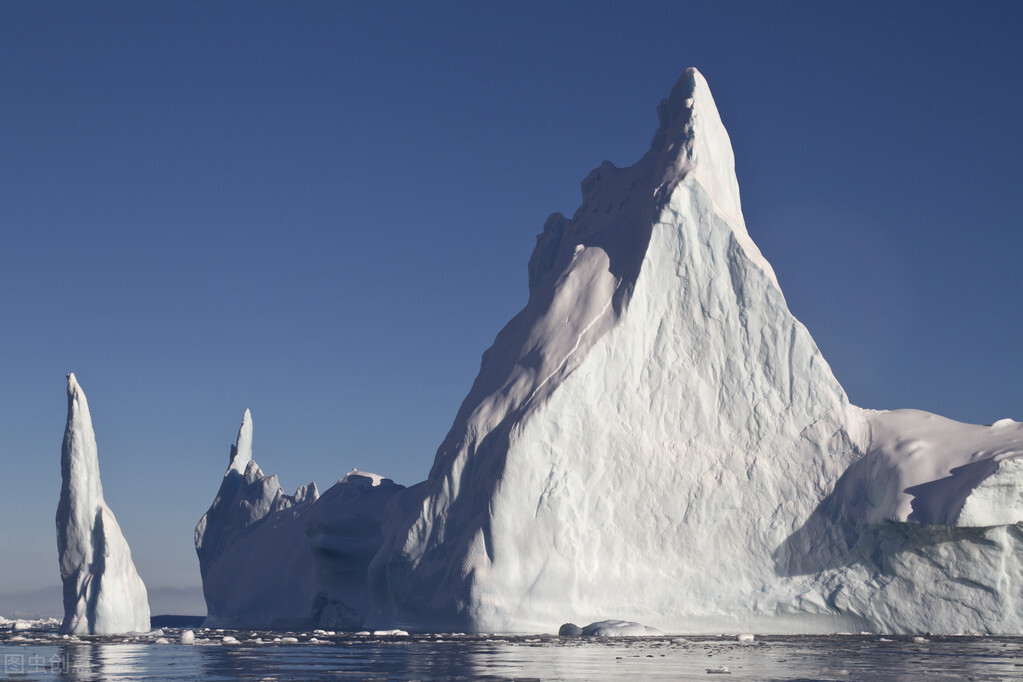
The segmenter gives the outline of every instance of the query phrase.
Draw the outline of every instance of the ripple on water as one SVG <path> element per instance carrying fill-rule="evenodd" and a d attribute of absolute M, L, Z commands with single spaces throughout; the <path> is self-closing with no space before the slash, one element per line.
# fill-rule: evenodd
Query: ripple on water
<path fill-rule="evenodd" d="M 327 679 L 340 676 L 391 679 L 557 678 L 566 680 L 635 678 L 670 679 L 719 675 L 728 679 L 818 679 L 909 680 L 940 676 L 993 678 L 1018 677 L 1023 638 L 997 637 L 929 637 L 925 643 L 908 636 L 849 635 L 824 637 L 723 637 L 560 638 L 552 636 L 443 635 L 414 637 L 392 634 L 285 633 L 219 630 L 192 634 L 193 645 L 182 645 L 191 631 L 168 628 L 128 638 L 91 636 L 65 639 L 51 631 L 25 629 L 0 632 L 0 649 L 6 676 L 75 681 L 123 680 L 150 677 L 171 680 L 295 679 Z"/>

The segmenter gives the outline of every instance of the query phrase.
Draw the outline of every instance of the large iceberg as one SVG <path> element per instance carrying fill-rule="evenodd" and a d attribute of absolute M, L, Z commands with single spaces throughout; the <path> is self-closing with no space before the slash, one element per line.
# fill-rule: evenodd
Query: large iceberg
<path fill-rule="evenodd" d="M 134 566 L 129 548 L 112 512 L 104 501 L 100 477 L 97 446 L 86 396 L 72 373 L 67 376 L 68 410 L 61 457 L 62 488 L 56 515 L 57 542 L 63 590 L 64 616 L 60 631 L 67 634 L 107 634 L 149 631 L 150 613 L 146 589 Z"/>
<path fill-rule="evenodd" d="M 266 519 L 196 532 L 201 561 L 210 534 L 221 537 L 221 559 L 239 583 L 253 569 L 247 553 L 270 539 L 251 539 L 262 524 L 278 546 L 316 554 L 318 587 L 302 596 L 306 617 L 315 620 L 324 599 L 367 627 L 467 631 L 548 631 L 562 622 L 636 621 L 670 632 L 718 631 L 807 632 L 859 631 L 1016 632 L 1023 630 L 1021 538 L 1023 505 L 1023 425 L 1005 419 L 989 427 L 961 424 L 919 411 L 874 412 L 852 406 L 804 326 L 790 314 L 772 268 L 753 243 L 744 223 L 730 142 L 704 78 L 690 68 L 658 108 L 659 126 L 647 154 L 624 170 L 605 162 L 583 181 L 583 203 L 571 219 L 555 213 L 546 222 L 529 263 L 529 300 L 484 353 L 479 374 L 438 451 L 428 480 L 364 506 L 361 557 L 374 550 L 365 575 L 324 547 L 315 518 L 330 516 L 344 498 L 315 500 L 288 529 Z M 265 575 L 267 585 L 286 585 L 291 574 Z M 223 512 L 246 516 L 245 498 Z M 336 515 L 351 522 L 351 503 Z M 360 531 L 346 523 L 344 542 Z"/>

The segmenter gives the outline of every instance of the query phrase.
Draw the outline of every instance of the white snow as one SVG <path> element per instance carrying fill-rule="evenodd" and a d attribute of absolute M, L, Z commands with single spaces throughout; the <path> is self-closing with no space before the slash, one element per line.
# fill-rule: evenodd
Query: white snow
<path fill-rule="evenodd" d="M 383 476 L 367 472 L 360 471 L 354 468 L 339 481 L 339 483 L 346 482 L 354 478 L 360 477 L 369 479 L 373 487 L 379 486 L 382 482 L 386 480 Z"/>
<path fill-rule="evenodd" d="M 530 300 L 495 338 L 424 482 L 406 489 L 354 469 L 319 499 L 290 498 L 251 461 L 251 419 L 246 415 L 220 494 L 195 531 L 210 615 L 261 625 L 277 616 L 342 629 L 501 632 L 544 632 L 567 617 L 612 631 L 635 627 L 671 632 L 1020 632 L 1023 628 L 1023 532 L 1023 424 L 1005 418 L 988 427 L 962 424 L 913 409 L 879 413 L 852 406 L 806 329 L 789 312 L 772 268 L 750 238 L 742 214 L 731 144 L 704 78 L 691 68 L 658 109 L 660 125 L 647 154 L 622 170 L 606 162 L 582 181 L 583 202 L 572 218 L 549 216 L 528 264 Z M 611 612 L 626 619 L 612 626 L 600 619 Z"/>
<path fill-rule="evenodd" d="M 835 493 L 841 517 L 862 522 L 912 521 L 926 525 L 994 526 L 1023 521 L 1023 479 L 1017 459 L 1023 456 L 1023 424 L 1004 419 L 989 427 L 961 423 L 919 410 L 896 410 L 889 412 L 864 413 L 871 436 L 866 455 L 849 469 L 836 486 Z"/>
<path fill-rule="evenodd" d="M 133 564 L 131 553 L 112 512 L 104 501 L 99 469 L 97 445 L 86 396 L 72 373 L 67 376 L 68 412 L 61 459 L 62 487 L 56 515 L 57 540 L 65 615 L 59 632 L 79 634 L 108 634 L 128 632 L 148 632 L 150 628 L 150 612 L 146 589 Z"/>

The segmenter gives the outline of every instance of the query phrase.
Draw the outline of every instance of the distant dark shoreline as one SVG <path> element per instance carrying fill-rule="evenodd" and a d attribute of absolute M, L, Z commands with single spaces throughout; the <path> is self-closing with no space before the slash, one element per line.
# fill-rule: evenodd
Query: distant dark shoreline
<path fill-rule="evenodd" d="M 205 617 L 203 616 L 179 615 L 158 615 L 151 617 L 151 627 L 155 629 L 165 627 L 172 627 L 176 628 L 185 627 L 200 627 Z"/>

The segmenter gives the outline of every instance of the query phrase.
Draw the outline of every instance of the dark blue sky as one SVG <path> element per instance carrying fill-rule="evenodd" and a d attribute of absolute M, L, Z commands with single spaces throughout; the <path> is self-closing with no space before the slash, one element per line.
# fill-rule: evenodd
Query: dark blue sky
<path fill-rule="evenodd" d="M 642 156 L 656 127 L 655 107 L 688 65 L 707 77 L 734 145 L 748 231 L 776 270 L 792 311 L 807 325 L 855 404 L 879 408 L 917 407 L 969 422 L 1023 417 L 1021 285 L 1023 152 L 1023 3 L 776 3 L 681 2 L 367 3 L 330 2 L 56 3 L 32 0 L 0 3 L 0 454 L 7 490 L 0 507 L 4 555 L 20 557 L 0 568 L 0 593 L 59 585 L 52 515 L 60 492 L 59 456 L 66 406 L 63 374 L 74 370 L 89 397 L 98 437 L 105 490 L 150 589 L 199 585 L 190 534 L 215 493 L 244 408 L 254 412 L 256 460 L 289 490 L 314 479 L 322 491 L 354 465 L 410 484 L 422 479 L 478 369 L 480 354 L 527 298 L 526 265 L 536 235 L 550 211 L 575 212 L 581 180 L 605 158 L 626 166 Z"/>

